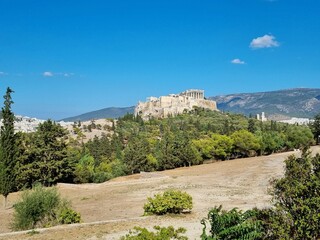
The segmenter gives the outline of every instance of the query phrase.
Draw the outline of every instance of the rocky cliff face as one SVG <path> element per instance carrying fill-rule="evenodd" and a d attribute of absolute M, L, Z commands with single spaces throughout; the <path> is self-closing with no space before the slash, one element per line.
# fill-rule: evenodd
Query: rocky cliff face
<path fill-rule="evenodd" d="M 296 88 L 298 89 L 291 89 L 268 92 L 250 93 L 234 94 L 212 97 L 209 98 L 216 101 L 219 110 L 224 111 L 242 113 L 246 115 L 255 114 L 265 112 L 269 119 L 280 120 L 295 117 L 311 118 L 318 113 L 320 113 L 320 89 Z"/>

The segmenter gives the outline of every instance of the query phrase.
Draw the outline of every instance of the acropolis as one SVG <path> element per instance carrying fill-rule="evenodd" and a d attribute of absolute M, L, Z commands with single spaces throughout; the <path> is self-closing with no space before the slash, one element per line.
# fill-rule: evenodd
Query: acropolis
<path fill-rule="evenodd" d="M 207 109 L 212 110 L 218 110 L 217 106 L 215 101 L 206 100 L 204 96 L 204 90 L 190 89 L 178 94 L 170 94 L 167 96 L 160 96 L 159 98 L 155 97 L 149 97 L 146 102 L 139 102 L 135 109 L 135 115 L 140 115 L 144 120 L 148 120 L 150 117 L 161 118 L 165 118 L 169 116 L 174 116 L 182 113 L 186 111 L 191 111 L 194 107 L 198 107 Z"/>

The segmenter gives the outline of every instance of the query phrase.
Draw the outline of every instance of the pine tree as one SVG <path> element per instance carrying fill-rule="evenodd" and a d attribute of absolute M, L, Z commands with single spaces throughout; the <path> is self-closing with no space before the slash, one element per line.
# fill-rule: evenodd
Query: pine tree
<path fill-rule="evenodd" d="M 14 127 L 14 115 L 10 108 L 13 103 L 11 96 L 12 91 L 8 86 L 6 93 L 4 97 L 4 107 L 2 108 L 3 126 L 1 126 L 0 135 L 0 192 L 4 197 L 4 208 L 7 204 L 7 196 L 15 190 L 15 181 L 16 149 Z"/>

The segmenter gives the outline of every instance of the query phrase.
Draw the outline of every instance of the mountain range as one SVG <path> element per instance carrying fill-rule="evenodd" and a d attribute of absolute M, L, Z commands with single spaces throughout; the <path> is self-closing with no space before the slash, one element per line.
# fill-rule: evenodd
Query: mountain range
<path fill-rule="evenodd" d="M 275 91 L 251 93 L 240 93 L 209 97 L 206 98 L 217 102 L 218 109 L 221 111 L 239 113 L 246 115 L 255 115 L 264 112 L 269 119 L 280 120 L 288 119 L 292 117 L 309 118 L 313 118 L 316 114 L 320 113 L 320 88 L 295 88 L 293 89 L 288 89 Z M 62 119 L 64 121 L 83 121 L 102 118 L 117 118 L 125 115 L 125 114 L 134 112 L 134 106 L 131 107 L 121 108 L 114 107 L 106 108 L 99 110 L 82 114 L 78 116 Z"/>
<path fill-rule="evenodd" d="M 211 97 L 209 99 L 216 101 L 219 110 L 228 112 L 241 113 L 247 115 L 254 115 L 263 112 L 271 119 L 277 120 L 294 117 L 305 118 L 313 118 L 318 113 L 320 113 L 320 88 L 296 88 L 294 89 L 290 89 L 267 92 L 233 94 Z"/>

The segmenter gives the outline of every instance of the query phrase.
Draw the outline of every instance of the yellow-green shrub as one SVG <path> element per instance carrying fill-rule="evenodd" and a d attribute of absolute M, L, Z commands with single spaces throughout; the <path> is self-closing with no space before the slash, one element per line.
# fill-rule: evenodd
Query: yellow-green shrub
<path fill-rule="evenodd" d="M 188 193 L 180 191 L 181 190 L 168 190 L 161 194 L 157 194 L 152 198 L 147 198 L 148 202 L 144 205 L 144 208 L 145 214 L 151 214 L 162 215 L 168 213 L 180 214 L 180 213 L 188 211 L 190 212 L 193 206 L 192 199 L 192 198 Z"/>

